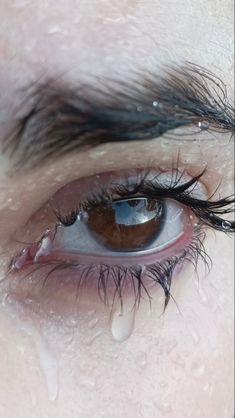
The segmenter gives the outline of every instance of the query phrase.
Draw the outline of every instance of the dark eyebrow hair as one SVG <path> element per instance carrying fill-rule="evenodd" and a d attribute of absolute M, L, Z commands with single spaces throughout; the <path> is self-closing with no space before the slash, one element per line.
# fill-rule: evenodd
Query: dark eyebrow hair
<path fill-rule="evenodd" d="M 50 80 L 28 86 L 24 93 L 24 101 L 21 108 L 27 107 L 27 111 L 16 119 L 11 130 L 2 142 L 2 152 L 7 153 L 14 162 L 14 168 L 29 168 L 34 167 L 50 159 L 57 158 L 65 154 L 92 147 L 108 142 L 142 140 L 153 139 L 177 128 L 192 125 L 195 133 L 205 130 L 227 132 L 234 133 L 234 112 L 232 104 L 227 98 L 226 86 L 219 78 L 206 69 L 191 63 L 187 63 L 182 66 L 169 66 L 165 68 L 164 76 L 157 76 L 150 72 L 138 71 L 134 74 L 136 79 L 118 81 L 113 78 L 106 79 L 94 78 L 93 85 L 83 84 L 77 87 L 69 86 L 61 81 Z"/>

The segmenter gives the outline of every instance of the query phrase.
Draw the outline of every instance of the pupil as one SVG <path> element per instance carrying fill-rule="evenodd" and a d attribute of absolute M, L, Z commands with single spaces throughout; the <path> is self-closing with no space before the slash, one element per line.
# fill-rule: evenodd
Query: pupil
<path fill-rule="evenodd" d="M 163 225 L 164 211 L 164 206 L 162 200 L 151 199 L 140 197 L 136 197 L 112 202 L 111 204 L 104 205 L 100 205 L 88 211 L 87 225 L 91 234 L 108 249 L 115 251 L 137 251 L 144 250 L 153 243 L 161 231 Z"/>

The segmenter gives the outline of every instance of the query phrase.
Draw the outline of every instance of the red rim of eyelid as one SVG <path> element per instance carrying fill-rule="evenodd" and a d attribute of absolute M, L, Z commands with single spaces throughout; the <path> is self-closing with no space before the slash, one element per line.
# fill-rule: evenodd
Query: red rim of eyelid
<path fill-rule="evenodd" d="M 120 265 L 124 266 L 143 265 L 149 265 L 158 262 L 160 262 L 169 257 L 175 256 L 176 257 L 189 245 L 192 240 L 193 234 L 193 225 L 189 215 L 185 214 L 185 227 L 183 232 L 178 239 L 161 251 L 139 252 L 130 256 L 129 253 L 124 253 L 120 256 L 104 256 L 95 254 L 69 253 L 63 253 L 59 251 L 51 251 L 53 244 L 53 239 L 56 231 L 50 231 L 42 237 L 40 241 L 25 249 L 14 259 L 11 266 L 12 270 L 21 270 L 29 266 L 35 265 L 41 265 L 49 263 L 63 263 L 75 265 L 90 265 L 94 264 L 101 265 Z M 44 242 L 44 249 L 41 247 Z M 44 241 L 48 239 L 48 243 Z M 39 253 L 41 250 L 41 256 Z M 48 249 L 46 246 L 48 244 Z"/>

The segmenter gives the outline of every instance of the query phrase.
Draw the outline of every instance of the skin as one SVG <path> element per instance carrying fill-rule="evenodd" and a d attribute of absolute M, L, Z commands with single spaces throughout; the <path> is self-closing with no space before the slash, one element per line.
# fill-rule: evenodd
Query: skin
<path fill-rule="evenodd" d="M 110 311 L 99 302 L 98 298 L 90 299 L 88 290 L 78 307 L 68 286 L 58 291 L 54 289 L 42 293 L 38 287 L 33 292 L 26 280 L 20 283 L 18 278 L 1 282 L 0 291 L 0 415 L 6 417 L 56 417 L 63 418 L 114 417 L 233 418 L 233 273 L 233 241 L 224 234 L 208 231 L 205 243 L 206 249 L 213 261 L 213 270 L 205 278 L 203 263 L 198 266 L 199 283 L 191 267 L 186 265 L 173 281 L 172 293 L 180 310 L 172 300 L 162 316 L 163 296 L 160 289 L 155 289 L 151 315 L 148 303 L 143 301 L 136 315 L 133 333 L 127 340 L 119 342 L 113 338 Z M 4 135 L 11 117 L 23 97 L 18 91 L 27 84 L 44 76 L 61 77 L 69 82 L 89 81 L 91 75 L 125 77 L 130 76 L 132 70 L 140 67 L 161 74 L 164 70 L 164 63 L 191 61 L 216 72 L 226 83 L 229 97 L 233 95 L 233 1 L 194 2 L 174 1 L 105 1 L 59 0 L 1 2 L 0 4 L 1 25 L 0 34 L 0 140 Z M 212 144 L 210 133 L 205 133 L 204 140 L 197 144 L 180 141 L 167 144 L 164 138 L 147 143 L 104 145 L 77 155 L 70 155 L 18 176 L 8 176 L 10 163 L 6 156 L 0 156 L 0 278 L 5 279 L 8 261 L 22 247 L 12 238 L 16 236 L 26 241 L 42 232 L 37 222 L 37 212 L 59 188 L 73 180 L 112 169 L 150 166 L 169 168 L 180 150 L 180 169 L 187 165 L 190 175 L 207 165 L 209 171 L 203 180 L 208 193 L 222 183 L 214 198 L 233 193 L 233 145 L 228 135 L 215 134 Z M 35 224 L 27 231 L 25 225 L 36 213 Z"/>

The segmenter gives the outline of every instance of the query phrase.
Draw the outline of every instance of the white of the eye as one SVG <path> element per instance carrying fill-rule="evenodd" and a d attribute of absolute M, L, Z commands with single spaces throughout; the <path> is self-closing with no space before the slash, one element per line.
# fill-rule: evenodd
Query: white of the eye
<path fill-rule="evenodd" d="M 94 238 L 91 234 L 85 222 L 79 220 L 69 227 L 59 227 L 57 231 L 53 246 L 53 251 L 62 251 L 65 253 L 90 254 L 95 254 L 98 256 L 114 256 L 117 254 L 118 257 L 122 256 L 124 257 L 128 254 L 133 256 L 146 253 L 161 251 L 178 240 L 184 233 L 185 224 L 184 219 L 184 210 L 178 203 L 170 199 L 166 199 L 166 214 L 163 227 L 161 233 L 156 238 L 156 239 L 146 250 L 128 253 L 126 252 L 118 252 L 116 253 L 106 248 L 96 240 Z"/>

